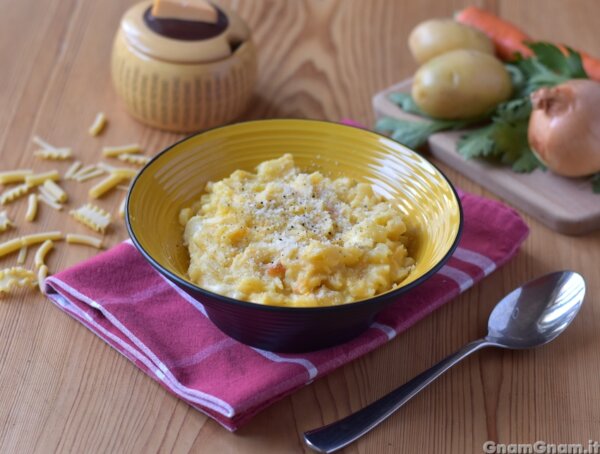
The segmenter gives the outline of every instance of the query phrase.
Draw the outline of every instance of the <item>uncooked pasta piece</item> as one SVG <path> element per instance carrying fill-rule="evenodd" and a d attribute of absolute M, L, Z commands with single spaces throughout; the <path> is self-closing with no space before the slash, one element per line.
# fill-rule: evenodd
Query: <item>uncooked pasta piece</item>
<path fill-rule="evenodd" d="M 14 238 L 16 239 L 9 240 L 0 244 L 0 257 L 2 257 L 12 253 L 20 249 L 23 245 L 21 239 L 22 238 Z"/>
<path fill-rule="evenodd" d="M 0 212 L 0 232 L 3 232 L 7 230 L 11 227 L 14 227 L 14 224 L 8 216 L 7 211 L 6 212 L 5 210 Z"/>
<path fill-rule="evenodd" d="M 34 264 L 35 268 L 39 268 L 45 264 L 45 259 L 48 253 L 52 250 L 54 246 L 54 242 L 51 240 L 45 240 L 41 245 L 36 252 L 34 259 Z"/>
<path fill-rule="evenodd" d="M 67 243 L 74 244 L 79 244 L 86 245 L 100 249 L 103 247 L 101 238 L 96 238 L 89 235 L 75 234 L 67 234 L 66 239 Z"/>
<path fill-rule="evenodd" d="M 72 179 L 75 174 L 82 166 L 82 165 L 81 161 L 75 161 L 69 168 L 66 172 L 64 176 L 65 179 Z"/>
<path fill-rule="evenodd" d="M 76 210 L 72 210 L 70 213 L 76 220 L 93 230 L 97 232 L 104 233 L 106 229 L 110 224 L 111 220 L 110 214 L 101 208 L 89 203 L 82 206 Z"/>
<path fill-rule="evenodd" d="M 38 136 L 33 136 L 32 141 L 35 144 L 39 146 L 44 149 L 51 150 L 58 148 L 50 144 L 43 139 Z"/>
<path fill-rule="evenodd" d="M 119 176 L 123 179 L 129 179 L 133 178 L 137 175 L 138 171 L 139 170 L 128 168 L 115 168 L 110 172 L 111 174 L 112 175 Z"/>
<path fill-rule="evenodd" d="M 27 235 L 20 238 L 22 246 L 29 246 L 35 244 L 42 243 L 47 240 L 51 240 L 55 241 L 63 239 L 63 234 L 59 231 L 49 231 L 35 234 Z"/>
<path fill-rule="evenodd" d="M 107 123 L 107 119 L 106 115 L 102 112 L 99 112 L 96 116 L 93 123 L 88 130 L 89 134 L 92 136 L 98 136 L 103 130 Z"/>
<path fill-rule="evenodd" d="M 27 246 L 23 246 L 20 250 L 17 259 L 17 264 L 19 265 L 23 265 L 26 261 L 28 251 L 28 247 Z"/>
<path fill-rule="evenodd" d="M 74 179 L 79 182 L 83 182 L 103 175 L 106 172 L 102 170 L 97 168 L 94 168 L 93 170 L 83 173 L 79 173 L 75 175 L 73 179 Z"/>
<path fill-rule="evenodd" d="M 38 196 L 38 200 L 43 203 L 58 211 L 62 211 L 63 205 L 54 201 L 51 197 L 43 187 L 39 188 L 40 193 Z"/>
<path fill-rule="evenodd" d="M 127 196 L 125 196 L 122 200 L 119 206 L 119 215 L 121 218 L 125 218 L 125 213 L 127 198 Z"/>
<path fill-rule="evenodd" d="M 43 185 L 43 186 L 52 196 L 54 200 L 60 203 L 64 203 L 68 200 L 68 196 L 66 192 L 58 185 L 54 182 L 50 180 L 46 180 Z"/>
<path fill-rule="evenodd" d="M 66 160 L 72 158 L 73 154 L 71 148 L 56 148 L 52 149 L 44 149 L 38 150 L 34 152 L 34 156 L 38 157 L 42 159 L 51 160 Z"/>
<path fill-rule="evenodd" d="M 9 292 L 16 287 L 33 287 L 37 280 L 37 276 L 31 271 L 22 267 L 18 266 L 0 270 L 0 296 Z"/>
<path fill-rule="evenodd" d="M 101 181 L 91 188 L 88 193 L 90 197 L 95 199 L 99 198 L 122 182 L 125 177 L 111 173 L 110 175 Z"/>
<path fill-rule="evenodd" d="M 52 171 L 26 176 L 25 183 L 31 186 L 37 186 L 43 184 L 47 180 L 57 181 L 60 180 L 60 173 L 56 170 L 52 170 Z"/>
<path fill-rule="evenodd" d="M 138 153 L 142 152 L 141 147 L 137 144 L 127 144 L 129 145 L 104 147 L 102 150 L 102 154 L 106 157 L 116 157 L 121 154 L 128 153 Z"/>
<path fill-rule="evenodd" d="M 31 169 L 19 169 L 10 171 L 0 172 L 0 184 L 6 185 L 12 183 L 24 182 L 26 177 L 26 176 L 34 174 Z"/>
<path fill-rule="evenodd" d="M 136 154 L 127 153 L 123 153 L 119 155 L 118 154 L 117 158 L 122 161 L 132 164 L 142 166 L 148 163 L 151 158 L 147 156 Z"/>
<path fill-rule="evenodd" d="M 44 294 L 46 289 L 45 284 L 45 279 L 47 278 L 48 274 L 48 267 L 45 265 L 43 265 L 39 268 L 37 278 L 38 287 L 41 293 Z"/>
<path fill-rule="evenodd" d="M 30 194 L 28 197 L 28 204 L 27 211 L 25 215 L 25 219 L 29 222 L 33 222 L 35 219 L 37 215 L 38 207 L 38 196 L 35 194 Z"/>
<path fill-rule="evenodd" d="M 7 190 L 0 194 L 0 205 L 4 205 L 12 202 L 28 193 L 31 187 L 28 183 L 24 183 Z"/>
<path fill-rule="evenodd" d="M 116 169 L 116 167 L 104 162 L 99 162 L 97 165 L 98 168 L 108 173 L 109 173 Z"/>

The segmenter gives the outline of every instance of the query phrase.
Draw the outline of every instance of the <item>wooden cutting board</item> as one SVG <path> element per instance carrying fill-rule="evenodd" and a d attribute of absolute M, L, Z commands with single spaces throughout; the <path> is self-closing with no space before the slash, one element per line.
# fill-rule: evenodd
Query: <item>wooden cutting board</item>
<path fill-rule="evenodd" d="M 428 142 L 429 148 L 433 156 L 504 199 L 509 203 L 534 217 L 552 229 L 561 233 L 571 235 L 584 234 L 600 228 L 600 194 L 593 194 L 590 179 L 573 179 L 561 177 L 539 169 L 529 174 L 520 174 L 513 172 L 510 168 L 492 164 L 479 159 L 465 160 L 456 150 L 456 143 L 463 132 L 455 131 L 438 133 L 431 136 Z M 412 80 L 408 79 L 374 95 L 373 106 L 377 119 L 384 116 L 421 121 L 428 121 L 405 112 L 388 99 L 388 95 L 393 92 L 410 92 Z"/>

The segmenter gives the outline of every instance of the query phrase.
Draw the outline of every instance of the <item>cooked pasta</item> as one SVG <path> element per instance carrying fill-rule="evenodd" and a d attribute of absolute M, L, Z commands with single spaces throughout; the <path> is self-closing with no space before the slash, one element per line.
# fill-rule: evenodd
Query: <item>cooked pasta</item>
<path fill-rule="evenodd" d="M 98 249 L 102 249 L 103 245 L 102 244 L 102 239 L 93 237 L 89 235 L 75 234 L 67 234 L 66 239 L 67 243 L 74 244 L 79 244 L 94 247 Z"/>
<path fill-rule="evenodd" d="M 54 242 L 49 239 L 43 242 L 36 252 L 34 259 L 34 264 L 35 268 L 39 268 L 45 264 L 45 259 L 47 255 L 54 247 Z"/>
<path fill-rule="evenodd" d="M 107 119 L 106 115 L 102 112 L 99 112 L 96 116 L 93 123 L 88 130 L 89 134 L 92 136 L 97 136 L 101 134 L 105 127 L 107 123 Z"/>
<path fill-rule="evenodd" d="M 29 169 L 19 169 L 10 171 L 0 172 L 0 184 L 4 185 L 13 183 L 24 182 L 26 177 L 33 174 L 33 170 Z"/>
<path fill-rule="evenodd" d="M 75 210 L 71 210 L 70 214 L 78 221 L 84 225 L 97 232 L 104 233 L 111 222 L 111 215 L 100 207 L 88 203 Z"/>
<path fill-rule="evenodd" d="M 7 190 L 0 194 L 0 205 L 4 205 L 10 203 L 27 194 L 31 187 L 28 183 L 24 183 Z"/>
<path fill-rule="evenodd" d="M 118 146 L 114 146 L 104 147 L 102 150 L 102 154 L 106 157 L 116 157 L 121 154 L 128 153 L 141 153 L 142 151 L 141 147 L 137 144 L 127 144 L 129 145 Z"/>
<path fill-rule="evenodd" d="M 29 222 L 33 222 L 35 219 L 37 215 L 38 207 L 38 196 L 35 194 L 30 194 L 28 197 L 28 204 L 27 211 L 25 215 L 25 219 Z"/>

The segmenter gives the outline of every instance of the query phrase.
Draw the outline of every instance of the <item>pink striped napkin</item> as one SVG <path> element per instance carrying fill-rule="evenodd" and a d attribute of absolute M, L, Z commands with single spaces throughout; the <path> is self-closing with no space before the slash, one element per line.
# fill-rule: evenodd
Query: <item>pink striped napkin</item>
<path fill-rule="evenodd" d="M 358 338 L 340 346 L 307 354 L 277 354 L 243 345 L 222 333 L 206 318 L 203 306 L 171 284 L 155 271 L 128 240 L 110 250 L 47 279 L 47 294 L 53 303 L 86 326 L 172 393 L 233 431 L 261 410 L 280 398 L 389 341 L 427 315 L 473 285 L 512 257 L 527 235 L 528 229 L 517 213 L 501 203 L 461 192 L 465 219 L 463 235 L 459 246 L 450 261 L 434 276 L 381 313 L 371 328 Z"/>

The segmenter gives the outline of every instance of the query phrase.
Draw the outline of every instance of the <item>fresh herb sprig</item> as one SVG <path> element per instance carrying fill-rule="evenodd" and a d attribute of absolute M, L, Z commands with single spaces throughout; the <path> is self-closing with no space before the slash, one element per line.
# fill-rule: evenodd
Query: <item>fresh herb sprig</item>
<path fill-rule="evenodd" d="M 531 93 L 544 86 L 553 86 L 575 78 L 587 78 L 580 55 L 568 47 L 564 51 L 550 43 L 538 42 L 528 44 L 534 55 L 528 58 L 518 57 L 516 61 L 506 65 L 513 83 L 513 98 L 498 105 L 489 115 L 474 120 L 438 120 L 429 118 L 421 112 L 409 93 L 394 93 L 388 98 L 407 112 L 423 117 L 428 121 L 397 120 L 385 117 L 377 122 L 376 129 L 390 134 L 392 138 L 412 148 L 417 148 L 425 144 L 430 135 L 438 131 L 463 129 L 486 122 L 490 123 L 465 133 L 460 139 L 457 146 L 457 151 L 466 158 L 486 158 L 512 167 L 515 172 L 530 172 L 543 166 L 532 151 L 528 143 L 527 130 L 532 107 L 529 97 Z M 600 177 L 594 179 L 594 188 L 600 192 Z"/>

